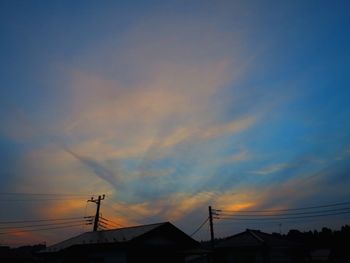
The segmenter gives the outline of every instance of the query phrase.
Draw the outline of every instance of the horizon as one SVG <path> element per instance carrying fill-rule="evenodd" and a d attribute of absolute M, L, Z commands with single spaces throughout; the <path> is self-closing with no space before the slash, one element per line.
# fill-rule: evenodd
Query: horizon
<path fill-rule="evenodd" d="M 95 215 L 96 204 L 87 201 L 105 193 L 106 197 L 101 203 L 101 214 L 106 219 L 104 228 L 169 221 L 188 234 L 193 233 L 208 217 L 208 206 L 212 206 L 222 218 L 214 220 L 215 234 L 219 237 L 254 226 L 265 232 L 278 232 L 288 228 L 303 229 L 328 227 L 334 230 L 350 223 L 350 216 L 350 82 L 350 21 L 348 1 L 191 1 L 65 1 L 15 1 L 0 2 L 0 59 L 0 210 L 0 244 L 19 245 L 43 240 L 52 244 L 92 227 L 82 217 Z M 265 211 L 263 220 L 256 214 L 238 221 L 241 211 Z M 198 240 L 210 236 L 206 223 L 193 237 Z M 281 219 L 277 215 L 289 216 L 293 218 Z M 304 210 L 296 213 L 295 208 Z"/>
<path fill-rule="evenodd" d="M 246 231 L 250 230 L 251 231 L 256 231 L 272 235 L 278 235 L 284 238 L 289 236 L 288 235 L 293 231 L 298 231 L 303 234 L 307 234 L 311 232 L 314 234 L 315 232 L 320 233 L 325 229 L 330 230 L 334 233 L 337 232 L 341 232 L 343 228 L 348 227 L 350 227 L 350 225 L 346 224 L 337 229 L 329 228 L 326 226 L 321 227 L 321 229 L 312 229 L 301 231 L 298 229 L 289 229 L 289 230 L 282 233 L 283 232 L 266 232 L 259 229 L 255 229 L 249 228 L 242 230 L 240 232 L 228 234 L 227 236 L 215 237 L 214 236 L 214 240 L 220 240 L 230 238 L 230 237 L 238 235 L 245 232 Z M 9 246 L 12 250 L 13 249 L 30 246 L 44 245 L 47 247 L 58 244 L 71 238 L 79 236 L 85 233 L 91 232 L 95 232 L 92 230 L 90 231 L 83 232 L 73 236 L 69 236 L 68 238 L 63 240 L 59 240 L 58 242 L 50 244 L 48 244 L 44 241 L 37 243 L 31 243 L 23 244 L 16 246 Z M 202 243 L 211 242 L 210 237 L 209 235 L 208 238 L 204 240 L 200 239 L 202 240 L 195 239 L 197 242 Z M 121 227 L 120 229 L 128 228 L 141 227 L 145 225 L 137 225 L 136 225 L 135 226 Z M 173 224 L 170 222 L 161 222 L 157 223 L 153 223 L 147 224 L 146 225 L 155 225 L 165 223 L 169 223 Z M 113 229 L 109 229 L 97 230 L 100 231 L 114 231 L 119 229 L 117 228 Z M 0 247 L 4 247 L 8 246 L 6 244 L 1 244 L 0 242 Z"/>

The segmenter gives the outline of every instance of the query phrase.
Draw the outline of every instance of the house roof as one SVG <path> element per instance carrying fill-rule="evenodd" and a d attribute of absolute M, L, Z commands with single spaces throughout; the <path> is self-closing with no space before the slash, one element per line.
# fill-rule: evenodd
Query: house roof
<path fill-rule="evenodd" d="M 265 245 L 272 247 L 276 247 L 293 246 L 297 245 L 295 243 L 284 239 L 274 235 L 266 233 L 256 230 L 247 229 L 247 230 L 243 232 L 227 238 L 218 242 L 216 246 L 217 248 L 232 247 L 255 247 Z"/>
<path fill-rule="evenodd" d="M 128 242 L 149 232 L 159 227 L 171 223 L 167 222 L 161 223 L 136 226 L 132 227 L 120 228 L 116 229 L 99 231 L 89 232 L 84 233 L 61 242 L 48 247 L 46 249 L 44 252 L 56 252 L 75 245 L 107 243 L 117 243 Z"/>

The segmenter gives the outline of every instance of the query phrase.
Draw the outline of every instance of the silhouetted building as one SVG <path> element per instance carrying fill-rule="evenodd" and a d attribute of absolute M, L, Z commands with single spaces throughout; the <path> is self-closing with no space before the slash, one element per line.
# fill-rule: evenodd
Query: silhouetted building
<path fill-rule="evenodd" d="M 186 262 L 186 258 L 190 257 L 199 252 L 200 254 L 200 244 L 170 223 L 167 222 L 155 224 L 92 232 L 87 232 L 59 243 L 51 246 L 42 252 L 44 262 L 53 262 L 57 263 L 78 262 L 104 263 L 113 262 L 171 262 Z"/>
<path fill-rule="evenodd" d="M 332 249 L 314 249 L 309 252 L 310 258 L 310 262 L 330 262 L 331 250 Z"/>
<path fill-rule="evenodd" d="M 287 240 L 278 236 L 269 234 L 256 230 L 251 230 L 247 229 L 246 231 L 224 239 L 219 241 L 215 246 L 215 262 L 229 263 L 233 262 L 238 263 L 281 263 L 302 262 L 304 258 L 304 254 L 302 248 L 299 244 Z"/>
<path fill-rule="evenodd" d="M 24 246 L 16 248 L 12 248 L 5 246 L 0 246 L 0 262 L 3 263 L 21 263 L 25 262 L 26 263 L 40 263 L 41 261 L 40 257 L 37 255 L 37 251 L 45 249 L 46 245 L 40 244 L 38 245 L 28 246 Z"/>

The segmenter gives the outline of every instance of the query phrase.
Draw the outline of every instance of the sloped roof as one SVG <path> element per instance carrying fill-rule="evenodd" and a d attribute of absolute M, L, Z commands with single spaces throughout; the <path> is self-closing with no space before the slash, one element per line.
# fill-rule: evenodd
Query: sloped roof
<path fill-rule="evenodd" d="M 247 230 L 243 232 L 227 238 L 223 240 L 219 241 L 216 247 L 220 248 L 229 247 L 253 247 L 265 245 L 272 247 L 295 246 L 295 243 L 273 235 L 256 230 L 247 229 Z"/>
<path fill-rule="evenodd" d="M 61 242 L 53 245 L 46 248 L 45 252 L 56 252 L 61 250 L 75 245 L 90 244 L 109 243 L 126 242 L 130 241 L 147 233 L 157 228 L 166 224 L 171 224 L 168 222 L 161 223 L 136 226 L 116 229 L 99 231 L 89 232 L 84 233 Z"/>

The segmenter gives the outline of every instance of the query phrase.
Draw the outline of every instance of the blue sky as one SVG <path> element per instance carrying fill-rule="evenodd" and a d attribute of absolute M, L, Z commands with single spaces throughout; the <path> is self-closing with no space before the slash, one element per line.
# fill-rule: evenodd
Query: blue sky
<path fill-rule="evenodd" d="M 1 82 L 0 95 L 0 192 L 84 194 L 107 194 L 105 214 L 124 225 L 171 221 L 189 234 L 207 217 L 207 205 L 224 209 L 269 209 L 298 207 L 348 201 L 350 196 L 349 160 L 350 156 L 350 109 L 348 105 L 350 77 L 350 28 L 349 3 L 345 1 L 92 1 L 2 1 L 0 5 L 0 78 Z M 94 211 L 94 206 L 85 208 L 85 199 L 61 202 L 1 202 L 0 206 L 10 212 L 1 219 L 66 217 Z M 61 240 L 74 232 L 68 231 L 8 236 L 0 242 L 17 243 Z M 326 225 L 336 228 L 348 222 L 349 216 L 343 215 L 314 221 L 300 221 L 285 223 L 285 228 L 309 229 Z M 246 225 L 242 223 L 224 226 L 218 222 L 217 235 L 222 236 L 232 234 L 249 227 L 277 232 L 277 224 Z M 195 238 L 206 239 L 208 233 L 202 230 Z"/>

